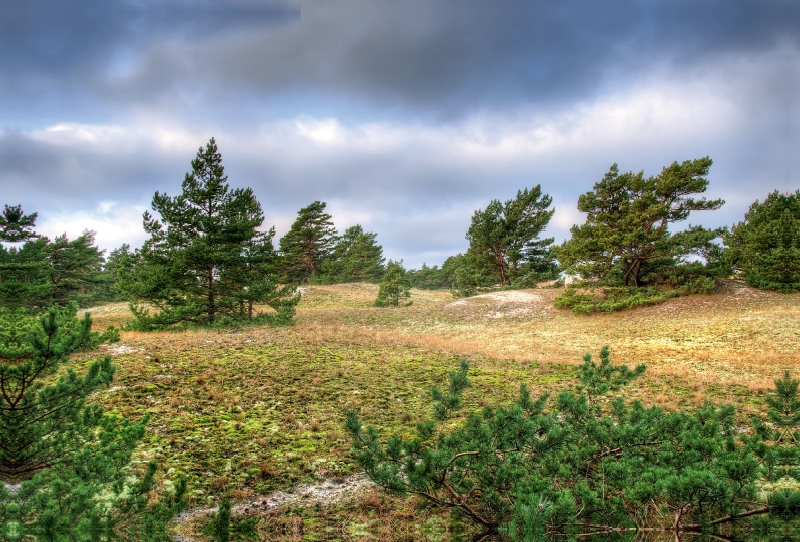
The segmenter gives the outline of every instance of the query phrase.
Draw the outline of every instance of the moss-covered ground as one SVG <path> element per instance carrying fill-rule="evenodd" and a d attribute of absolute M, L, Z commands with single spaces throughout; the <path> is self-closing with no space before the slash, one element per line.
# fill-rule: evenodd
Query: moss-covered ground
<path fill-rule="evenodd" d="M 106 348 L 118 369 L 113 386 L 94 397 L 106 409 L 136 419 L 150 412 L 147 435 L 137 454 L 137 461 L 157 459 L 165 484 L 182 474 L 188 478 L 190 507 L 212 506 L 223 496 L 244 500 L 306 483 L 347 476 L 355 472 L 343 426 L 346 408 L 359 408 L 363 420 L 387 432 L 408 432 L 429 413 L 428 388 L 443 382 L 462 356 L 471 359 L 471 388 L 465 393 L 466 411 L 512 399 L 523 381 L 535 392 L 574 387 L 575 368 L 587 351 L 597 354 L 603 345 L 610 344 L 615 363 L 648 364 L 647 374 L 624 392 L 626 396 L 672 408 L 690 408 L 708 399 L 737 404 L 743 419 L 763 409 L 762 394 L 787 369 L 800 376 L 800 296 L 760 292 L 732 282 L 715 295 L 671 299 L 663 304 L 620 313 L 584 316 L 553 308 L 553 300 L 560 290 L 544 289 L 497 293 L 456 301 L 446 291 L 412 291 L 413 306 L 402 308 L 372 308 L 378 288 L 371 284 L 305 287 L 294 327 L 286 328 L 252 328 L 151 333 L 121 332 L 122 342 Z M 348 510 L 365 522 L 382 507 L 414 526 L 433 520 L 378 494 L 369 493 Z M 123 323 L 130 317 L 125 303 L 92 308 L 96 329 Z M 305 512 L 279 520 L 313 522 L 314 513 Z M 342 507 L 317 517 L 338 517 Z M 88 359 L 73 361 L 76 366 L 88 363 Z"/>

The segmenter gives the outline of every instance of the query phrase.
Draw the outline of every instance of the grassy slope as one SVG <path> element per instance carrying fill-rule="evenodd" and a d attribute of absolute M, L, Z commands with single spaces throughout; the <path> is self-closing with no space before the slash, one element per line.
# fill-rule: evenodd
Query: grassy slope
<path fill-rule="evenodd" d="M 444 382 L 445 374 L 464 355 L 473 361 L 472 387 L 465 395 L 468 410 L 514 397 L 521 381 L 538 391 L 574 386 L 574 367 L 586 353 L 610 344 L 615 362 L 646 363 L 649 371 L 625 395 L 672 408 L 692 407 L 707 398 L 738 403 L 744 416 L 763 408 L 759 396 L 786 368 L 800 376 L 800 295 L 771 294 L 731 284 L 719 295 L 672 299 L 664 304 L 611 315 L 580 316 L 551 307 L 558 290 L 510 292 L 455 301 L 445 292 L 412 291 L 413 306 L 399 309 L 371 307 L 377 285 L 314 286 L 305 290 L 295 327 L 144 334 L 123 331 L 121 344 L 109 348 L 118 369 L 113 388 L 97 395 L 98 403 L 134 419 L 149 411 L 152 417 L 139 459 L 157 458 L 170 478 L 181 472 L 188 475 L 193 506 L 214 502 L 222 495 L 243 498 L 307 481 L 349 474 L 355 470 L 348 456 L 349 443 L 342 428 L 346 407 L 359 407 L 364 420 L 390 431 L 408 432 L 428 411 L 427 387 Z M 92 310 L 97 329 L 128 318 L 125 305 L 109 305 Z"/>

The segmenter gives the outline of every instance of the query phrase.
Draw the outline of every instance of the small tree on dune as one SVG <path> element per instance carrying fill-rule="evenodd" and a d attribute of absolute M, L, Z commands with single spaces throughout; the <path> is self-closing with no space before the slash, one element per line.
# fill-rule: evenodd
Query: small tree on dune
<path fill-rule="evenodd" d="M 375 306 L 380 307 L 392 306 L 396 307 L 400 305 L 401 300 L 410 298 L 410 282 L 401 263 L 393 262 L 390 260 L 386 267 L 386 271 L 380 284 L 377 298 L 375 302 Z M 410 301 L 403 306 L 410 306 L 412 301 Z"/>

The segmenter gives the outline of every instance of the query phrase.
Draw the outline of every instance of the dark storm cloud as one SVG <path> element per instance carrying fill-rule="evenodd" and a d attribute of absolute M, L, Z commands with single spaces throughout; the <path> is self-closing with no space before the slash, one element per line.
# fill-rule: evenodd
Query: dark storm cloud
<path fill-rule="evenodd" d="M 124 0 L 111 2 L 102 0 L 9 0 L 0 5 L 0 115 L 8 123 L 30 123 L 32 118 L 59 119 L 65 106 L 76 113 L 96 117 L 107 112 L 102 99 L 110 98 L 105 89 L 109 77 L 113 77 L 116 70 L 134 61 L 154 44 L 169 41 L 196 44 L 232 33 L 266 29 L 299 18 L 299 8 L 294 0 L 235 0 L 224 3 L 212 0 Z M 186 82 L 191 86 L 197 82 Z"/>
<path fill-rule="evenodd" d="M 796 185 L 798 127 L 800 123 L 800 3 L 785 1 L 503 1 L 280 1 L 142 0 L 82 2 L 10 0 L 0 6 L 0 200 L 38 212 L 54 234 L 94 227 L 103 248 L 142 241 L 140 214 L 157 190 L 175 194 L 197 148 L 215 134 L 232 186 L 253 186 L 269 222 L 285 232 L 299 208 L 317 199 L 327 201 L 340 230 L 357 222 L 378 233 L 390 256 L 414 266 L 437 263 L 466 247 L 464 232 L 475 209 L 539 183 L 555 198 L 557 213 L 546 235 L 564 239 L 572 222 L 581 221 L 574 202 L 616 161 L 621 169 L 656 174 L 669 162 L 709 155 L 715 160 L 708 196 L 728 199 L 723 210 L 691 218 L 710 226 L 739 221 L 750 202 L 774 188 L 789 189 Z"/>
<path fill-rule="evenodd" d="M 495 108 L 586 98 L 624 83 L 629 76 L 657 62 L 675 63 L 676 74 L 719 53 L 766 50 L 788 40 L 796 42 L 800 8 L 796 2 L 719 0 L 650 2 L 641 0 L 553 2 L 515 1 L 500 2 L 407 0 L 402 2 L 343 1 L 311 1 L 302 3 L 302 23 L 288 24 L 298 4 L 250 2 L 69 2 L 40 0 L 32 2 L 8 2 L 4 19 L 2 66 L 17 73 L 15 103 L 23 105 L 71 99 L 84 108 L 87 96 L 108 108 L 172 101 L 210 116 L 236 108 L 240 115 L 254 99 L 258 108 L 301 106 L 318 110 L 338 108 L 400 108 L 406 114 L 456 115 L 479 108 Z"/>

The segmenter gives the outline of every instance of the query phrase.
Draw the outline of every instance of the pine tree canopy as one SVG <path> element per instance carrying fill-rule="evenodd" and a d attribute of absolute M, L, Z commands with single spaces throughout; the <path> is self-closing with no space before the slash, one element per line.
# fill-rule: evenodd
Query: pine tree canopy
<path fill-rule="evenodd" d="M 23 242 L 22 246 L 0 246 L 0 306 L 14 309 L 20 307 L 42 310 L 52 304 L 65 306 L 72 302 L 85 306 L 96 300 L 105 279 L 103 275 L 104 253 L 95 244 L 95 232 L 87 229 L 77 239 L 69 240 L 65 233 L 51 241 L 47 238 L 38 236 L 32 229 L 35 224 L 36 214 L 24 215 L 20 206 L 10 207 L 6 205 L 2 219 L 3 229 L 0 233 L 0 240 L 13 243 Z"/>
<path fill-rule="evenodd" d="M 498 200 L 493 200 L 485 210 L 476 210 L 465 238 L 471 242 L 466 255 L 471 266 L 483 275 L 492 276 L 497 284 L 507 285 L 522 273 L 525 265 L 534 265 L 548 262 L 549 247 L 554 239 L 539 239 L 539 235 L 545 228 L 554 214 L 555 209 L 549 209 L 553 199 L 547 194 L 542 194 L 541 185 L 518 191 L 516 198 L 506 201 L 504 205 Z"/>
<path fill-rule="evenodd" d="M 347 228 L 342 236 L 338 240 L 329 258 L 321 264 L 322 281 L 330 283 L 367 282 L 375 282 L 380 280 L 384 272 L 384 259 L 382 246 L 376 243 L 377 234 L 364 231 L 361 225 L 357 224 Z"/>
<path fill-rule="evenodd" d="M 800 291 L 800 190 L 793 193 L 782 194 L 776 191 L 770 193 L 763 202 L 756 201 L 750 207 L 743 221 L 733 226 L 729 235 L 725 236 L 725 243 L 729 248 L 731 260 L 735 268 L 743 273 L 749 285 L 754 287 L 788 293 Z"/>
<path fill-rule="evenodd" d="M 298 216 L 288 232 L 280 240 L 280 251 L 282 255 L 283 271 L 288 281 L 303 283 L 307 283 L 313 275 L 320 271 L 322 263 L 331 255 L 337 240 L 337 232 L 331 220 L 331 215 L 325 212 L 326 202 L 316 201 L 298 212 Z"/>
<path fill-rule="evenodd" d="M 39 237 L 33 229 L 38 215 L 35 213 L 29 215 L 25 215 L 20 205 L 10 207 L 6 204 L 0 219 L 0 241 L 14 243 L 28 241 Z"/>
<path fill-rule="evenodd" d="M 273 230 L 268 235 L 258 230 L 264 219 L 261 207 L 250 188 L 230 189 L 216 144 L 213 137 L 191 163 L 192 171 L 186 175 L 182 185 L 182 193 L 173 197 L 156 192 L 152 202 L 152 209 L 160 215 L 160 219 L 144 212 L 144 228 L 151 236 L 136 256 L 136 263 L 130 271 L 120 270 L 120 288 L 129 296 L 155 306 L 160 311 L 152 316 L 146 308 L 133 307 L 141 327 L 172 325 L 177 323 L 214 324 L 217 320 L 248 319 L 253 316 L 253 303 L 263 302 L 277 309 L 281 323 L 290 323 L 296 302 L 292 289 L 281 288 L 270 278 Z"/>
<path fill-rule="evenodd" d="M 704 193 L 708 186 L 706 176 L 712 163 L 709 157 L 672 164 L 664 168 L 658 176 L 644 177 L 643 172 L 620 174 L 616 163 L 600 182 L 596 183 L 593 190 L 580 196 L 577 209 L 587 214 L 586 223 L 571 227 L 572 238 L 556 249 L 556 256 L 565 271 L 611 284 L 639 286 L 658 281 L 658 277 L 684 260 L 687 256 L 713 253 L 713 240 L 721 236 L 725 228 L 707 229 L 697 226 L 673 234 L 669 230 L 669 223 L 686 220 L 692 211 L 715 210 L 724 204 L 723 200 L 694 199 L 693 195 Z"/>

